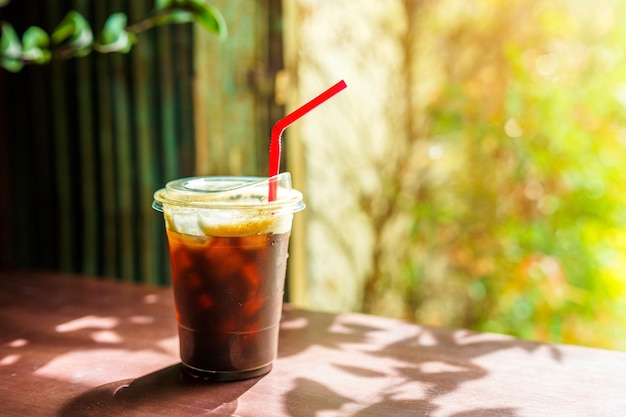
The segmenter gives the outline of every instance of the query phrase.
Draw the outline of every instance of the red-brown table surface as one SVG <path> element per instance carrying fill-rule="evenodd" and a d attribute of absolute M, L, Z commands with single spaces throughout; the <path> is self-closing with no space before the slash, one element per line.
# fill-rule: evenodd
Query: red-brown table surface
<path fill-rule="evenodd" d="M 196 383 L 180 376 L 177 335 L 170 289 L 56 274 L 5 271 L 0 274 L 0 417 L 75 416 L 284 416 L 307 417 L 346 416 L 626 416 L 626 353 L 572 346 L 535 343 L 498 335 L 416 325 L 397 320 L 358 314 L 328 314 L 285 308 L 281 328 L 279 356 L 270 375 L 245 381 L 224 383 Z"/>

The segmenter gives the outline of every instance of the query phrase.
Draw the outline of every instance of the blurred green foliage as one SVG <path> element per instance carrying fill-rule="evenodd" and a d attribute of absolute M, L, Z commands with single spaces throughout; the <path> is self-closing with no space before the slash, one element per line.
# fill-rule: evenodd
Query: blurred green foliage
<path fill-rule="evenodd" d="M 50 35 L 42 28 L 35 26 L 29 27 L 20 38 L 9 21 L 0 22 L 0 66 L 11 72 L 18 72 L 27 64 L 46 64 L 52 59 L 67 59 L 75 57 L 83 57 L 94 51 L 102 53 L 128 53 L 131 49 L 140 33 L 157 26 L 168 24 L 195 22 L 203 26 L 208 30 L 222 37 L 226 35 L 226 24 L 219 10 L 205 0 L 155 0 L 152 12 L 142 20 L 128 26 L 126 14 L 120 12 L 111 14 L 105 23 L 99 35 L 95 38 L 91 25 L 84 16 L 72 9 L 52 31 Z"/>
<path fill-rule="evenodd" d="M 439 34 L 442 85 L 429 107 L 428 137 L 433 138 L 431 171 L 415 204 L 414 232 L 416 252 L 425 253 L 408 265 L 407 300 L 418 321 L 512 334 L 524 338 L 626 350 L 626 154 L 626 27 L 622 23 L 626 8 L 622 1 L 597 1 L 468 1 L 456 9 L 446 9 L 447 16 L 424 23 Z M 428 300 L 414 296 L 430 285 L 436 285 L 439 292 L 431 295 L 434 299 L 454 298 L 452 306 L 437 314 L 423 307 Z M 446 283 L 436 283 L 428 263 L 443 259 Z"/>

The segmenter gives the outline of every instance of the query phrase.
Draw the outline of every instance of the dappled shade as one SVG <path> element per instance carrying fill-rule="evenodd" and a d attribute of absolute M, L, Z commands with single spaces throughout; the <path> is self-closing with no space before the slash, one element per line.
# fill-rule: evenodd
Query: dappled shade
<path fill-rule="evenodd" d="M 238 382 L 204 383 L 188 379 L 181 371 L 171 290 L 81 277 L 48 274 L 2 273 L 0 279 L 0 365 L 3 375 L 11 375 L 0 386 L 3 409 L 9 415 L 24 415 L 24 409 L 37 411 L 40 416 L 180 416 L 206 414 L 221 415 L 314 417 L 324 412 L 367 417 L 407 415 L 482 415 L 515 416 L 544 414 L 589 415 L 614 415 L 626 405 L 623 398 L 626 363 L 624 353 L 523 341 L 506 336 L 423 326 L 386 318 L 356 314 L 318 313 L 284 307 L 278 356 L 273 369 L 267 376 Z"/>

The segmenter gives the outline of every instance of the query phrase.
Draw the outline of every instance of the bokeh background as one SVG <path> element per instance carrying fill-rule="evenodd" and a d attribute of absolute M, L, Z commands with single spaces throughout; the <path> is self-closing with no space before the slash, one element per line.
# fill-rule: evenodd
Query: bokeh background
<path fill-rule="evenodd" d="M 623 162 L 626 155 L 625 107 L 624 2 L 537 1 L 396 1 L 366 5 L 362 2 L 300 1 L 299 44 L 293 51 L 299 82 L 305 87 L 319 78 L 330 80 L 345 72 L 352 89 L 334 109 L 323 110 L 302 122 L 308 183 L 310 272 L 308 302 L 319 308 L 350 308 L 429 323 L 513 334 L 525 338 L 625 349 L 624 255 L 625 225 Z"/>
<path fill-rule="evenodd" d="M 150 209 L 151 193 L 170 179 L 183 175 L 228 174 L 266 175 L 269 129 L 278 118 L 343 78 L 349 88 L 289 128 L 284 137 L 284 165 L 306 197 L 307 211 L 298 214 L 292 238 L 287 299 L 297 306 L 327 311 L 359 311 L 429 324 L 505 333 L 524 338 L 626 350 L 626 184 L 623 165 L 626 155 L 626 3 L 616 0 L 446 0 L 442 1 L 390 0 L 309 0 L 214 1 L 230 28 L 225 41 L 191 24 L 147 31 L 128 55 L 96 55 L 10 73 L 0 69 L 0 178 L 3 191 L 1 267 L 53 269 L 169 286 L 167 251 L 161 217 Z M 25 0 L 0 7 L 0 19 L 11 21 L 19 32 L 34 23 L 50 30 L 69 9 L 81 10 L 98 28 L 110 13 L 125 9 L 135 21 L 150 11 L 152 1 L 52 1 L 32 9 Z"/>

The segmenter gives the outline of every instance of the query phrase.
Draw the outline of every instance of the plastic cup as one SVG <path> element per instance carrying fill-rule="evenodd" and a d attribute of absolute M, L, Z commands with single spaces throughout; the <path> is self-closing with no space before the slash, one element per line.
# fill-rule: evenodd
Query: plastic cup
<path fill-rule="evenodd" d="M 290 173 L 284 172 L 271 179 L 278 184 L 277 200 L 268 202 L 268 177 L 197 177 L 174 180 L 154 194 L 153 209 L 163 212 L 169 246 L 182 367 L 187 374 L 205 380 L 237 380 L 255 377 L 268 373 L 277 354 L 279 323 L 282 309 L 288 245 L 293 215 L 304 208 L 301 192 L 291 188 Z"/>

